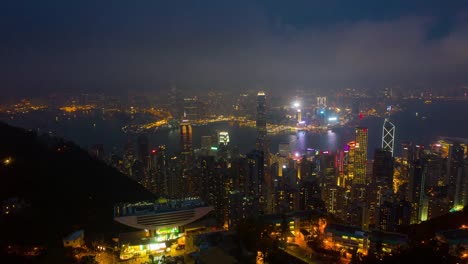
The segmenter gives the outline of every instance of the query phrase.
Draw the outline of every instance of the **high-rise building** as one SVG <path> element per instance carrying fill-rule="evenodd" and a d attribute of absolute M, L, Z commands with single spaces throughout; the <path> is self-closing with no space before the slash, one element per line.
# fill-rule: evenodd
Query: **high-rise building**
<path fill-rule="evenodd" d="M 138 159 L 143 165 L 144 169 L 147 169 L 148 167 L 149 153 L 149 143 L 148 136 L 145 134 L 141 134 L 137 136 L 138 155 Z"/>
<path fill-rule="evenodd" d="M 356 133 L 355 156 L 354 169 L 354 173 L 353 184 L 366 184 L 366 167 L 367 159 L 368 137 L 368 129 L 364 127 L 357 127 L 355 131 Z"/>
<path fill-rule="evenodd" d="M 411 224 L 414 224 L 427 220 L 427 208 L 425 208 L 426 203 L 427 199 L 425 192 L 426 192 L 426 184 L 427 164 L 425 158 L 421 158 L 416 160 L 411 168 L 410 179 L 410 194 L 409 196 L 412 208 Z"/>
<path fill-rule="evenodd" d="M 210 148 L 214 147 L 213 140 L 212 141 L 212 136 L 202 136 L 201 139 L 201 155 L 204 156 L 212 155 L 212 149 Z"/>
<path fill-rule="evenodd" d="M 169 196 L 168 185 L 167 168 L 166 149 L 166 145 L 162 145 L 158 147 L 158 149 L 151 152 L 154 157 L 155 161 L 155 166 L 154 164 L 155 172 L 155 192 L 159 195 L 165 197 Z"/>
<path fill-rule="evenodd" d="M 301 109 L 297 109 L 297 122 L 300 123 L 302 122 L 302 114 Z"/>
<path fill-rule="evenodd" d="M 356 144 L 355 140 L 350 142 L 345 145 L 344 151 L 343 149 L 344 155 L 343 167 L 344 177 L 343 181 L 340 186 L 346 187 L 344 186 L 349 186 L 353 183 L 355 172 L 355 160 Z"/>
<path fill-rule="evenodd" d="M 181 153 L 182 171 L 183 191 L 184 194 L 190 196 L 196 196 L 193 184 L 194 179 L 192 179 L 192 173 L 191 173 L 193 165 L 193 160 L 192 137 L 192 127 L 188 120 L 183 120 L 180 124 L 180 133 L 182 149 Z"/>
<path fill-rule="evenodd" d="M 278 147 L 279 151 L 278 151 L 280 156 L 284 157 L 288 157 L 289 156 L 290 148 L 289 143 L 279 143 Z"/>
<path fill-rule="evenodd" d="M 178 120 L 183 117 L 183 101 L 179 90 L 177 90 L 176 86 L 172 86 L 170 91 L 169 91 L 167 100 L 168 104 L 168 108 L 173 118 L 177 119 Z"/>
<path fill-rule="evenodd" d="M 222 145 L 224 146 L 228 145 L 230 141 L 229 137 L 229 133 L 224 131 L 222 131 L 218 133 L 218 145 Z"/>
<path fill-rule="evenodd" d="M 449 187 L 449 201 L 453 201 L 453 207 L 461 207 L 465 206 L 467 192 L 466 179 L 467 174 L 465 170 L 464 148 L 459 144 L 453 144 L 449 149 L 449 154 L 447 158 L 447 162 L 448 174 L 447 172 Z"/>
<path fill-rule="evenodd" d="M 394 165 L 392 156 L 390 151 L 380 149 L 376 149 L 374 153 L 374 159 L 372 173 L 372 187 L 375 188 L 376 194 L 376 203 L 378 207 L 385 201 L 393 201 L 393 179 Z"/>
<path fill-rule="evenodd" d="M 327 107 L 327 97 L 317 97 L 317 107 L 322 109 Z"/>
<path fill-rule="evenodd" d="M 199 105 L 198 99 L 195 95 L 195 97 L 190 97 L 184 98 L 184 119 L 191 121 L 194 121 L 199 119 L 199 109 L 198 105 Z"/>
<path fill-rule="evenodd" d="M 390 189 L 392 189 L 393 183 L 393 159 L 390 151 L 385 150 L 381 149 L 376 149 L 374 153 L 374 158 L 372 174 L 373 173 L 372 181 L 379 185 L 386 186 Z"/>
<path fill-rule="evenodd" d="M 248 186 L 246 195 L 251 202 L 251 206 L 253 214 L 256 215 L 259 213 L 263 212 L 264 200 L 265 175 L 264 164 L 264 155 L 263 151 L 259 150 L 255 150 L 247 154 L 249 170 L 248 173 L 248 178 L 246 182 Z"/>
<path fill-rule="evenodd" d="M 257 149 L 260 150 L 264 151 L 266 146 L 265 144 L 267 134 L 266 113 L 266 97 L 265 92 L 261 91 L 257 93 L 257 114 L 256 118 L 257 140 Z"/>
<path fill-rule="evenodd" d="M 395 125 L 392 123 L 386 118 L 383 125 L 382 144 L 382 149 L 391 152 L 392 157 L 394 154 L 394 149 L 395 129 Z"/>

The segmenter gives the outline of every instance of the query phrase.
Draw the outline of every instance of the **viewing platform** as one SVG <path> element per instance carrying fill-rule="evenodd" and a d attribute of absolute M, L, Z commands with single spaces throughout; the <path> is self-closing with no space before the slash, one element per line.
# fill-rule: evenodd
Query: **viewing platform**
<path fill-rule="evenodd" d="M 192 198 L 180 199 L 176 199 L 172 200 L 161 198 L 157 201 L 153 203 L 149 202 L 127 203 L 119 204 L 114 207 L 114 220 L 125 225 L 140 229 L 149 229 L 151 230 L 165 228 L 170 228 L 183 226 L 193 222 L 201 218 L 213 210 L 213 207 L 209 206 L 197 197 L 190 197 Z"/>

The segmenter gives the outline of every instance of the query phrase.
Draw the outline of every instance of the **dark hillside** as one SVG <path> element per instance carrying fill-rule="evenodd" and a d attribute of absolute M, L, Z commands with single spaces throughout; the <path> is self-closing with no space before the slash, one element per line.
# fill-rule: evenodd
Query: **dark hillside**
<path fill-rule="evenodd" d="M 126 201 L 150 200 L 156 198 L 138 184 L 108 165 L 89 156 L 87 152 L 72 143 L 46 136 L 39 136 L 24 130 L 0 122 L 0 202 L 16 197 L 26 205 L 24 209 L 11 211 L 8 215 L 0 215 L 0 243 L 12 242 L 23 243 L 58 243 L 63 235 L 76 228 L 84 228 L 88 234 L 97 233 L 107 233 L 123 228 L 113 221 L 113 205 L 118 202 Z M 11 162 L 4 161 L 11 157 Z"/>

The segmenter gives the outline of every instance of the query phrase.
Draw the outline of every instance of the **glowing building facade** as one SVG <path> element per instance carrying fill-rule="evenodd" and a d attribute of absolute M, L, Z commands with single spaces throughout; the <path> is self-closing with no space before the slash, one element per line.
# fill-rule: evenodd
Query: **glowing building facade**
<path fill-rule="evenodd" d="M 256 118 L 257 140 L 257 149 L 264 151 L 267 132 L 266 115 L 266 97 L 265 92 L 261 91 L 257 93 L 257 114 Z"/>
<path fill-rule="evenodd" d="M 368 129 L 364 127 L 357 127 L 355 131 L 356 133 L 355 157 L 354 168 L 354 173 L 353 184 L 366 184 L 366 166 L 367 160 L 368 138 Z"/>
<path fill-rule="evenodd" d="M 395 125 L 392 123 L 387 119 L 386 118 L 383 125 L 382 144 L 382 149 L 391 152 L 393 158 L 394 153 L 394 149 L 395 129 Z"/>

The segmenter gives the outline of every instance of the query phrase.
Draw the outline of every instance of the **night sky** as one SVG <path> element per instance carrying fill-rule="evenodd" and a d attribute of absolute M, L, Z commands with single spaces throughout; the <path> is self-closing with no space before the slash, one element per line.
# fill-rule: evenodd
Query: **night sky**
<path fill-rule="evenodd" d="M 166 89 L 172 85 L 188 90 L 207 89 L 222 89 L 239 90 L 266 87 L 271 90 L 289 88 L 321 89 L 345 87 L 364 87 L 380 89 L 389 86 L 446 88 L 456 86 L 468 85 L 468 2 L 455 0 L 443 1 L 422 0 L 302 1 L 205 1 L 177 0 L 157 1 L 84 0 L 30 1 L 11 0 L 0 2 L 0 88 L 3 95 L 23 95 L 57 91 L 99 91 L 110 92 Z"/>

